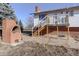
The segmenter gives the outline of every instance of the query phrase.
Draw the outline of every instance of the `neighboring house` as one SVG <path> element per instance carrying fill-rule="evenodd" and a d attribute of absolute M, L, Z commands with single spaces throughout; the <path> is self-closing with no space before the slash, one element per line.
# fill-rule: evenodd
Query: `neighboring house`
<path fill-rule="evenodd" d="M 68 26 L 69 27 L 69 31 L 75 32 L 79 32 L 79 6 L 75 6 L 73 7 L 65 8 L 53 10 L 45 11 L 39 11 L 39 9 L 40 8 L 36 7 L 36 12 L 32 14 L 34 14 L 34 28 L 37 27 L 40 29 L 39 32 L 42 32 L 44 34 L 46 30 L 45 29 L 45 28 L 41 30 L 40 28 L 41 25 L 42 27 L 41 28 L 46 26 L 47 24 L 46 25 L 47 20 L 46 22 L 48 16 L 48 22 L 49 32 L 56 31 L 57 30 L 56 27 L 58 26 L 59 27 L 59 31 L 67 31 Z M 38 31 L 36 30 L 35 32 L 34 30 L 34 33 Z M 40 26 L 39 27 L 39 25 L 40 25 Z"/>

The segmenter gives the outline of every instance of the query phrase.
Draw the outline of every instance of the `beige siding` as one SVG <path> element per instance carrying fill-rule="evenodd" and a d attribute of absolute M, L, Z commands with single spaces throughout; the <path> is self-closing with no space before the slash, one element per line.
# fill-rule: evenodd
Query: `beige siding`
<path fill-rule="evenodd" d="M 39 21 L 39 16 L 35 16 L 34 21 L 34 26 L 37 26 Z"/>
<path fill-rule="evenodd" d="M 79 15 L 77 16 L 71 16 L 69 17 L 69 21 L 70 27 L 79 27 Z"/>

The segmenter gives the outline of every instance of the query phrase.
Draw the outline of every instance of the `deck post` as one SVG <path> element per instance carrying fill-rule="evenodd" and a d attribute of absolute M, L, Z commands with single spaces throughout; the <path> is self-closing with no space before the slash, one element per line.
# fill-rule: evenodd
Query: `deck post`
<path fill-rule="evenodd" d="M 68 38 L 67 39 L 69 40 L 70 33 L 69 26 L 68 27 L 68 37 L 67 35 Z"/>
<path fill-rule="evenodd" d="M 39 37 L 39 29 L 38 27 L 37 34 Z"/>
<path fill-rule="evenodd" d="M 32 38 L 33 36 L 33 26 L 32 28 Z"/>
<path fill-rule="evenodd" d="M 49 39 L 49 25 L 48 27 L 49 23 L 49 18 L 47 14 L 47 23 L 46 21 L 47 25 L 47 30 L 46 28 L 47 32 L 47 39 L 48 39 L 47 43 L 48 45 Z"/>
<path fill-rule="evenodd" d="M 57 24 L 57 37 L 59 34 L 59 29 Z"/>
<path fill-rule="evenodd" d="M 40 25 L 38 21 L 39 26 L 38 24 L 38 30 L 37 33 L 39 37 L 39 29 Z"/>
<path fill-rule="evenodd" d="M 69 20 L 68 22 L 69 18 L 68 20 L 68 14 L 66 17 L 67 23 L 67 28 L 68 32 L 67 39 L 69 40 L 70 35 L 70 31 L 69 28 L 70 30 L 69 25 Z"/>
<path fill-rule="evenodd" d="M 47 25 L 47 38 L 48 36 L 48 23 Z"/>
<path fill-rule="evenodd" d="M 59 33 L 58 22 L 58 20 L 56 23 L 57 33 L 57 37 Z"/>
<path fill-rule="evenodd" d="M 46 22 L 47 24 L 47 30 L 46 28 L 47 32 L 47 37 L 48 37 L 48 16 L 46 14 L 47 18 L 46 20 L 47 20 Z"/>

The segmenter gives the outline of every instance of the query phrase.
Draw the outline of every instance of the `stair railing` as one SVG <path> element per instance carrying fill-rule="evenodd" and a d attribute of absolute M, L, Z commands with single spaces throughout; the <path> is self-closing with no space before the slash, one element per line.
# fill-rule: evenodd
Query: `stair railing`
<path fill-rule="evenodd" d="M 39 27 L 37 28 L 41 27 L 41 28 L 48 24 L 47 21 L 47 16 L 44 17 L 44 18 L 40 20 L 37 26 L 32 27 L 32 37 L 33 35 L 33 30 L 35 27 Z"/>

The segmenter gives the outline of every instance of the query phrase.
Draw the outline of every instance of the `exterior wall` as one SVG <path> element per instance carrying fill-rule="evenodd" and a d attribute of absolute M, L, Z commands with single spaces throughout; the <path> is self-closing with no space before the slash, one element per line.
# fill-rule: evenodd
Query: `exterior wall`
<path fill-rule="evenodd" d="M 79 27 L 79 10 L 77 10 L 73 12 L 75 14 L 73 16 L 69 16 L 69 19 L 70 27 Z"/>
<path fill-rule="evenodd" d="M 70 17 L 70 12 L 68 13 L 69 15 L 69 21 L 70 27 L 79 27 L 79 22 L 78 24 L 79 20 L 78 21 L 79 17 L 79 10 L 73 10 L 73 14 L 75 15 L 71 16 Z M 64 11 L 62 15 L 60 11 L 60 13 L 54 13 L 52 12 L 48 14 L 49 18 L 49 24 L 52 25 L 53 24 L 54 26 L 56 19 L 55 20 L 53 16 L 56 14 L 59 14 L 56 16 L 60 17 L 61 20 L 61 18 L 67 16 L 65 14 L 67 13 L 65 12 Z M 39 16 L 35 16 L 34 22 L 34 26 L 38 25 L 39 21 Z M 60 21 L 59 23 L 61 23 Z M 58 18 L 58 20 L 59 20 L 59 19 Z"/>
<path fill-rule="evenodd" d="M 69 25 L 70 23 L 69 27 L 79 27 L 79 16 L 72 16 L 70 17 L 69 18 Z"/>
<path fill-rule="evenodd" d="M 79 10 L 74 10 L 73 13 L 78 14 L 79 14 Z"/>
<path fill-rule="evenodd" d="M 48 13 L 49 19 L 49 24 L 54 24 L 55 19 L 54 21 L 53 17 L 53 13 L 49 14 Z"/>
<path fill-rule="evenodd" d="M 7 18 L 3 20 L 2 24 L 3 28 L 2 33 L 2 38 L 3 42 L 11 44 L 13 44 L 17 43 L 16 40 L 18 40 L 18 42 L 21 41 L 22 37 L 21 36 L 21 32 L 19 27 L 16 23 L 15 20 L 9 19 Z M 13 29 L 16 25 L 18 27 L 18 31 L 14 31 L 16 32 L 14 34 Z"/>
<path fill-rule="evenodd" d="M 38 25 L 39 21 L 39 16 L 38 15 L 34 17 L 34 27 Z"/>
<path fill-rule="evenodd" d="M 79 10 L 77 10 L 73 11 L 74 16 L 73 14 L 73 16 L 69 16 L 69 23 L 70 25 L 68 26 L 73 27 L 79 27 Z M 55 13 L 49 13 L 51 14 L 47 14 L 49 15 L 50 23 L 48 24 L 55 24 L 55 20 L 56 21 L 53 17 L 53 14 Z M 59 14 L 59 17 L 64 17 L 64 14 L 57 13 Z"/>

